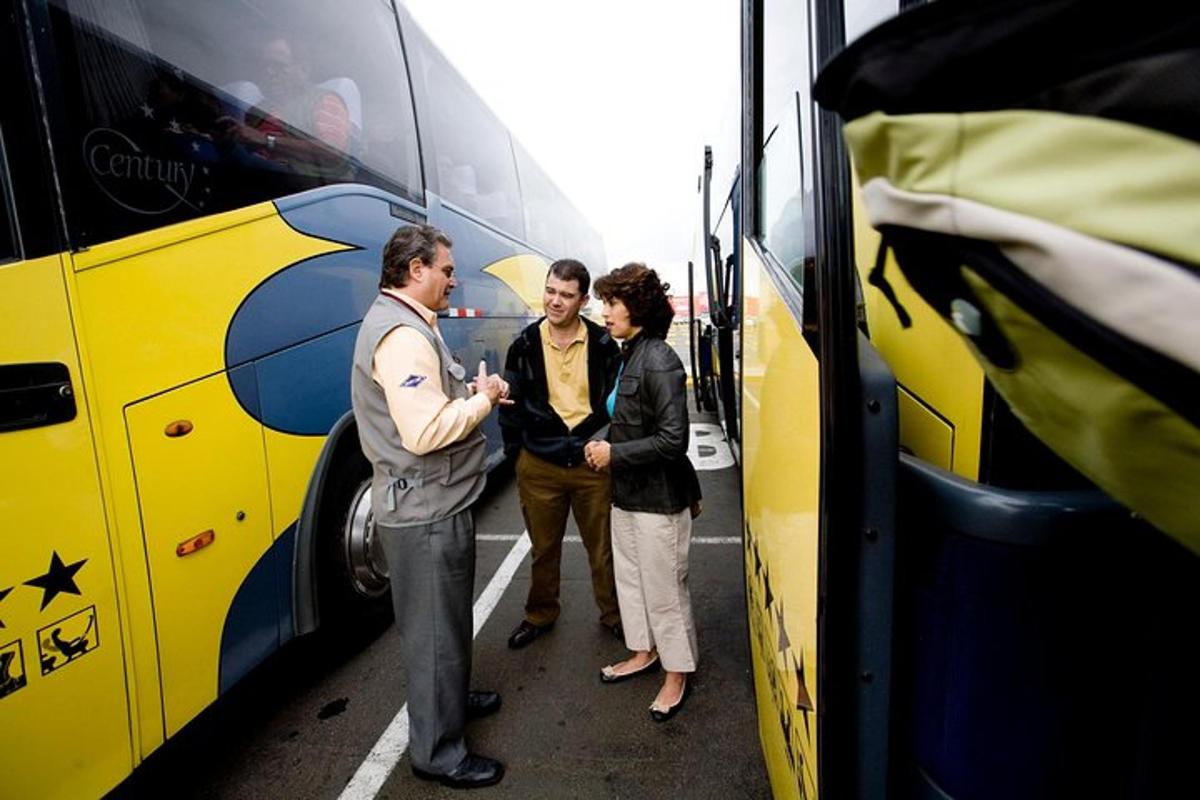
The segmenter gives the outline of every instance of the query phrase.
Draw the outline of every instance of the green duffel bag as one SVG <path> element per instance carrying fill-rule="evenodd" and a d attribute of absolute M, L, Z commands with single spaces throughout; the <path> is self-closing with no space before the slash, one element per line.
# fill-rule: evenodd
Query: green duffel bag
<path fill-rule="evenodd" d="M 887 292 L 884 252 L 889 247 L 912 287 L 966 337 L 993 385 L 1032 432 L 1098 486 L 1194 551 L 1200 548 L 1200 6 L 1157 0 L 1128 4 L 1071 1 L 942 0 L 904 14 L 870 31 L 826 66 L 814 87 L 818 103 L 840 113 L 871 221 L 884 235 L 872 281 Z"/>

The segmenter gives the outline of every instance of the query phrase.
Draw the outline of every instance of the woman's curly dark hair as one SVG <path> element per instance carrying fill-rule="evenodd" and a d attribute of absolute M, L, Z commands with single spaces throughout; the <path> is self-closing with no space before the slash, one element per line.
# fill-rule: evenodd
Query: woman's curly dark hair
<path fill-rule="evenodd" d="M 620 300 L 628 311 L 632 325 L 641 327 L 647 334 L 660 338 L 665 338 L 675 312 L 668 295 L 670 285 L 661 281 L 657 273 L 643 263 L 631 262 L 610 272 L 596 280 L 594 290 L 596 297 L 605 301 Z"/>

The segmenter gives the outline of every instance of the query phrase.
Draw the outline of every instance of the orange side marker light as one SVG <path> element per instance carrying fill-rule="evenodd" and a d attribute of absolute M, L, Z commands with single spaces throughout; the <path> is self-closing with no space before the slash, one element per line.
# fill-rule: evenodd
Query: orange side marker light
<path fill-rule="evenodd" d="M 179 544 L 176 549 L 176 556 L 183 557 L 192 554 L 201 549 L 213 543 L 215 536 L 214 530 L 209 529 Z"/>
<path fill-rule="evenodd" d="M 167 437 L 174 438 L 185 436 L 193 430 L 193 423 L 188 420 L 177 420 L 167 425 L 164 432 Z"/>

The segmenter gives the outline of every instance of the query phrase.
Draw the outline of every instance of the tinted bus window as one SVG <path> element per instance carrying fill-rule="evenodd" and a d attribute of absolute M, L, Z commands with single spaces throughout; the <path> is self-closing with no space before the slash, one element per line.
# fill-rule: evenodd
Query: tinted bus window
<path fill-rule="evenodd" d="M 413 35 L 407 41 L 418 46 L 410 49 L 414 79 L 422 82 L 429 109 L 423 112 L 422 125 L 428 129 L 425 139 L 431 151 L 425 157 L 436 165 L 437 188 L 443 198 L 502 230 L 519 238 L 524 238 L 525 226 L 512 142 L 506 129 L 450 64 L 421 35 Z"/>
<path fill-rule="evenodd" d="M 189 0 L 51 0 L 52 18 L 68 124 L 66 159 L 72 226 L 78 243 L 87 244 L 332 183 L 364 182 L 421 202 L 423 191 L 412 104 L 394 14 L 389 5 L 374 0 L 357 4 L 352 15 L 338 4 L 281 0 L 193 2 Z"/>
<path fill-rule="evenodd" d="M 595 241 L 596 237 L 589 229 L 587 222 L 581 213 L 571 205 L 565 209 L 568 223 L 568 229 L 565 254 L 584 263 L 593 274 L 598 274 L 603 268 L 602 248 L 596 248 Z"/>
<path fill-rule="evenodd" d="M 806 36 L 794 32 L 808 30 L 807 3 L 802 0 L 766 0 L 764 7 L 764 46 L 763 105 L 765 114 L 764 141 L 758 179 L 761 220 L 760 240 L 784 267 L 798 286 L 803 285 L 803 263 L 812 253 L 815 228 L 811 205 L 811 169 L 804 167 L 812 164 L 812 113 L 810 63 Z"/>
<path fill-rule="evenodd" d="M 580 258 L 594 275 L 598 275 L 608 271 L 608 267 L 603 240 L 599 235 L 594 232 L 589 231 L 585 236 L 579 251 L 584 255 Z"/>
<path fill-rule="evenodd" d="M 808 98 L 810 62 L 807 38 L 805 33 L 808 29 L 807 0 L 765 0 L 763 14 L 763 61 L 762 110 L 766 124 L 764 136 L 768 135 L 771 129 L 794 104 L 794 93 L 799 90 Z"/>
<path fill-rule="evenodd" d="M 558 189 L 520 145 L 514 143 L 524 206 L 527 238 L 536 247 L 557 258 L 567 254 L 568 247 L 564 237 L 567 220 L 563 216 L 565 201 Z"/>
<path fill-rule="evenodd" d="M 802 178 L 801 144 L 798 133 L 798 113 L 785 114 L 764 145 L 758 180 L 763 229 L 762 239 L 767 248 L 786 269 L 799 286 L 803 282 L 802 268 L 805 257 L 811 252 L 812 240 L 807 217 L 811 215 L 811 203 L 807 203 Z"/>

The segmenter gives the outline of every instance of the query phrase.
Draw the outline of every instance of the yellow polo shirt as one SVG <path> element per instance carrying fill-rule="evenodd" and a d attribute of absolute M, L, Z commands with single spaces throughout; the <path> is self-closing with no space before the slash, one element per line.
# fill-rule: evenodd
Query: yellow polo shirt
<path fill-rule="evenodd" d="M 560 349 L 552 340 L 549 321 L 544 318 L 539 327 L 546 373 L 550 405 L 564 422 L 569 430 L 573 429 L 591 414 L 589 390 L 587 348 L 588 334 L 587 326 L 580 319 L 575 337 L 564 349 Z"/>

